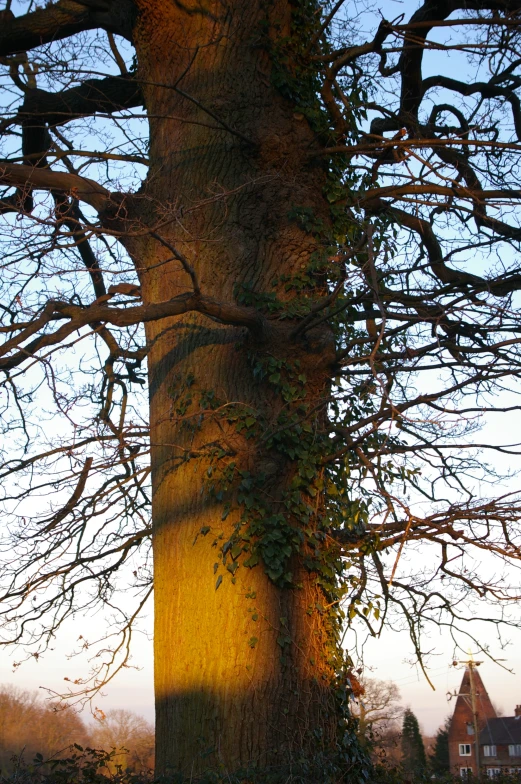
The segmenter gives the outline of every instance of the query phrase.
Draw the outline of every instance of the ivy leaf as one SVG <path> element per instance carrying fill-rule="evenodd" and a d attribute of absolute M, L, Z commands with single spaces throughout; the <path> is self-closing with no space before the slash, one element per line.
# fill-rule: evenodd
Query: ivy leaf
<path fill-rule="evenodd" d="M 249 558 L 244 561 L 244 566 L 248 566 L 246 567 L 252 568 L 257 565 L 259 561 L 259 557 L 257 553 L 253 553 Z"/>
<path fill-rule="evenodd" d="M 223 578 L 222 575 L 219 575 L 216 582 L 215 589 L 216 590 L 220 587 Z"/>

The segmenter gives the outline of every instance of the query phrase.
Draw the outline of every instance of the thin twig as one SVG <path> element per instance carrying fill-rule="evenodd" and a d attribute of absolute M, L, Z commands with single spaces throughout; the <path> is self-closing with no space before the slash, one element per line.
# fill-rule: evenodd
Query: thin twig
<path fill-rule="evenodd" d="M 193 290 L 196 295 L 201 295 L 201 292 L 195 270 L 186 257 L 179 251 L 167 240 L 155 231 L 151 231 L 150 234 L 172 253 L 176 259 L 180 262 L 185 270 L 192 280 Z"/>

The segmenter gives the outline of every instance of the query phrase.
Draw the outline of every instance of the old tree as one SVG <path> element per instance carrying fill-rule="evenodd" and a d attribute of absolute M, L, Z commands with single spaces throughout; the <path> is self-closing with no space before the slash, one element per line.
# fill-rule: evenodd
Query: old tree
<path fill-rule="evenodd" d="M 125 663 L 133 626 L 154 587 L 158 768 L 196 776 L 206 771 L 256 769 L 261 777 L 296 774 L 331 780 L 362 769 L 346 704 L 354 683 L 340 639 L 345 622 L 360 622 L 374 635 L 397 609 L 422 659 L 422 632 L 430 621 L 454 631 L 466 617 L 479 618 L 479 602 L 495 602 L 492 624 L 517 622 L 507 606 L 517 599 L 512 571 L 520 557 L 519 498 L 496 480 L 496 458 L 517 453 L 496 428 L 481 449 L 475 433 L 485 415 L 514 417 L 520 358 L 519 161 L 521 145 L 520 0 L 428 0 L 396 19 L 390 10 L 303 0 L 18 0 L 1 10 L 1 305 L 3 554 L 2 598 L 3 642 L 25 644 L 30 655 L 43 656 L 61 626 L 104 605 L 111 614 L 109 630 L 78 644 L 92 653 L 93 676 L 70 686 L 87 696 Z M 424 558 L 409 557 L 421 545 Z"/>

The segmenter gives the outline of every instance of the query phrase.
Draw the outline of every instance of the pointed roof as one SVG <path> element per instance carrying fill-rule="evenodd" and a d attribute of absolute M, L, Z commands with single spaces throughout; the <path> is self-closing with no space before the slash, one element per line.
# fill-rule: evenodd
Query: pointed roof
<path fill-rule="evenodd" d="M 460 733 L 463 726 L 464 725 L 473 723 L 473 717 L 470 693 L 471 693 L 470 684 L 471 673 L 468 666 L 464 673 L 457 698 L 451 725 L 451 736 L 456 732 Z M 476 697 L 476 709 L 478 717 L 478 725 L 481 730 L 484 727 L 489 719 L 496 718 L 496 713 L 479 673 L 476 664 L 472 668 L 472 675 L 474 682 Z"/>

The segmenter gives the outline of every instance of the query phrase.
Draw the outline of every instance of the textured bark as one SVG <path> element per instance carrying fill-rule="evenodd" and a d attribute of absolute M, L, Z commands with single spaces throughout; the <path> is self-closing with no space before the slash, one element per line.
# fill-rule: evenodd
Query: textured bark
<path fill-rule="evenodd" d="M 277 455 L 266 454 L 207 411 L 199 398 L 212 390 L 223 406 L 248 405 L 254 415 L 273 423 L 283 403 L 268 384 L 254 380 L 252 358 L 271 355 L 289 359 L 299 356 L 309 379 L 309 400 L 317 403 L 327 392 L 327 368 L 333 352 L 328 331 L 294 343 L 285 322 L 275 322 L 256 336 L 244 328 L 225 326 L 196 314 L 146 324 L 149 347 L 155 578 L 155 676 L 157 707 L 157 762 L 160 772 L 171 768 L 191 775 L 222 762 L 229 771 L 240 765 L 276 766 L 291 763 L 292 755 L 310 750 L 316 730 L 332 744 L 337 721 L 329 687 L 332 673 L 327 657 L 328 630 L 321 615 L 313 609 L 323 600 L 313 575 L 295 557 L 292 566 L 296 589 L 277 588 L 268 578 L 262 564 L 251 570 L 241 565 L 234 577 L 220 565 L 219 548 L 232 532 L 238 513 L 223 518 L 223 504 L 207 491 L 211 458 L 201 453 L 209 443 L 226 443 L 241 469 L 266 473 L 266 493 L 276 502 L 292 477 L 292 466 Z M 278 35 L 288 34 L 290 19 L 290 4 L 240 1 L 231 9 L 217 2 L 196 4 L 139 0 L 135 41 L 145 102 L 151 118 L 150 173 L 139 200 L 140 219 L 180 252 L 193 266 L 203 294 L 231 302 L 239 285 L 248 285 L 258 292 L 270 292 L 275 275 L 298 273 L 316 249 L 315 240 L 287 216 L 292 205 L 306 206 L 325 217 L 322 170 L 307 165 L 312 133 L 271 85 L 270 60 L 263 38 L 267 26 Z M 141 252 L 145 262 L 140 273 L 144 304 L 161 302 L 190 290 L 190 277 L 164 244 L 150 237 Z M 179 412 L 181 396 L 192 400 Z"/>

